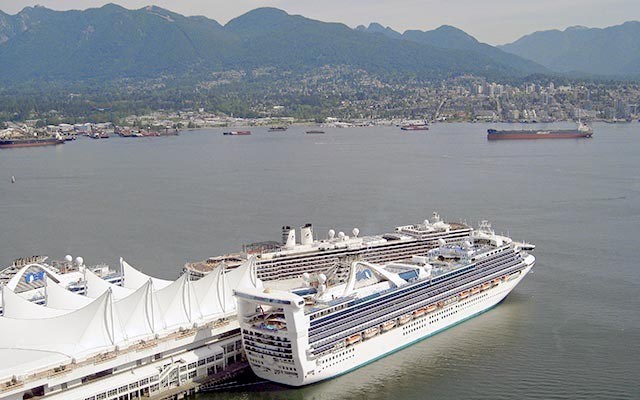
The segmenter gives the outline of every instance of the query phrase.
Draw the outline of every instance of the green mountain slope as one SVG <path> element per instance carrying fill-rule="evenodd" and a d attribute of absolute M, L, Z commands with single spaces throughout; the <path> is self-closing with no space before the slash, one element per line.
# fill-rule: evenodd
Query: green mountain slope
<path fill-rule="evenodd" d="M 580 72 L 599 75 L 634 76 L 640 75 L 640 21 L 631 21 L 623 24 L 602 29 L 596 28 L 572 27 L 563 31 L 555 30 L 536 32 L 523 37 L 512 43 L 499 47 L 506 51 L 530 59 L 551 69 L 563 72 Z"/>
<path fill-rule="evenodd" d="M 519 77 L 544 70 L 531 63 L 517 63 L 507 57 L 500 58 L 489 52 L 483 52 L 458 46 L 443 47 L 423 39 L 398 40 L 386 35 L 374 35 L 350 28 L 342 24 L 320 22 L 272 8 L 262 8 L 251 11 L 231 21 L 223 27 L 215 21 L 204 17 L 187 17 L 156 7 L 131 10 L 111 4 L 102 7 L 80 11 L 55 11 L 40 7 L 26 8 L 16 15 L 0 14 L 0 81 L 17 82 L 32 80 L 74 80 L 90 78 L 109 79 L 128 77 L 152 77 L 168 74 L 204 73 L 215 70 L 272 67 L 298 72 L 326 65 L 346 65 L 374 72 L 427 79 L 469 73 L 491 77 Z"/>

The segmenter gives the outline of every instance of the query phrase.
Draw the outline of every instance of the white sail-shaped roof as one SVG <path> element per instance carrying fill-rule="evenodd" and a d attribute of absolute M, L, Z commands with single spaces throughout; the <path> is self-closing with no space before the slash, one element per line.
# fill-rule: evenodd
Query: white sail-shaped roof
<path fill-rule="evenodd" d="M 112 291 L 114 299 L 120 299 L 129 296 L 134 290 L 122 287 L 108 282 L 86 268 L 85 272 L 86 282 L 86 295 L 89 297 L 95 298 L 99 297 L 108 290 Z"/>
<path fill-rule="evenodd" d="M 222 276 L 221 282 L 218 286 L 218 295 L 220 299 L 224 313 L 236 311 L 237 305 L 235 297 L 233 294 L 233 290 L 243 287 L 260 287 L 262 283 L 256 277 L 254 268 L 255 258 L 252 257 L 251 259 L 233 270 L 225 272 Z"/>
<path fill-rule="evenodd" d="M 8 318 L 29 319 L 39 319 L 55 317 L 70 312 L 69 310 L 60 310 L 39 305 L 26 299 L 12 291 L 11 289 L 2 285 L 3 316 Z"/>
<path fill-rule="evenodd" d="M 54 309 L 63 310 L 75 310 L 84 307 L 96 299 L 89 297 L 72 292 L 66 288 L 58 284 L 51 279 L 47 277 L 45 289 L 46 295 L 46 306 Z"/>
<path fill-rule="evenodd" d="M 154 298 L 161 314 L 160 318 L 163 328 L 168 329 L 172 329 L 180 327 L 187 327 L 191 325 L 191 320 L 189 306 L 190 302 L 186 300 L 189 292 L 187 287 L 189 284 L 188 275 L 184 273 L 181 277 L 168 286 L 160 290 L 155 291 Z"/>
<path fill-rule="evenodd" d="M 57 317 L 41 319 L 24 319 L 0 318 L 0 349 L 15 349 L 40 351 L 65 355 L 69 357 L 75 357 L 92 354 L 112 347 L 114 343 L 113 328 L 113 321 L 111 317 L 111 292 L 107 291 L 94 302 L 83 308 Z"/>
<path fill-rule="evenodd" d="M 131 289 L 137 289 L 146 283 L 150 278 L 153 282 L 153 287 L 157 290 L 161 289 L 171 284 L 173 281 L 151 277 L 138 270 L 125 261 L 123 258 L 120 258 L 120 263 L 122 271 L 123 277 L 123 287 Z"/>
<path fill-rule="evenodd" d="M 133 340 L 151 336 L 156 332 L 157 327 L 153 317 L 153 292 L 152 281 L 150 280 L 127 297 L 117 300 L 114 304 L 114 311 L 123 332 L 122 338 L 116 338 L 117 343 L 123 340 Z"/>
<path fill-rule="evenodd" d="M 201 313 L 205 318 L 217 315 L 223 314 L 224 310 L 222 306 L 221 299 L 218 295 L 219 291 L 218 286 L 221 282 L 220 278 L 222 274 L 222 268 L 217 268 L 197 281 L 192 282 L 193 291 L 198 302 Z"/>

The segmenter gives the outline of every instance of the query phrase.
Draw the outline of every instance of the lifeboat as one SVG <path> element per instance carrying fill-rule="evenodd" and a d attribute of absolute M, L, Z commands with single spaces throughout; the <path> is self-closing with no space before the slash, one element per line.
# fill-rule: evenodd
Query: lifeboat
<path fill-rule="evenodd" d="M 399 317 L 398 321 L 399 325 L 401 325 L 405 324 L 411 320 L 412 319 L 412 315 L 410 314 L 406 314 Z"/>
<path fill-rule="evenodd" d="M 373 337 L 377 335 L 379 332 L 379 328 L 377 327 L 371 327 L 364 331 L 364 339 L 368 339 Z"/>
<path fill-rule="evenodd" d="M 437 305 L 435 304 L 430 304 L 430 305 L 426 307 L 426 312 L 429 313 L 430 313 L 436 310 L 437 309 Z"/>
<path fill-rule="evenodd" d="M 506 281 L 508 279 L 508 275 L 505 275 L 501 277 L 502 281 Z"/>
<path fill-rule="evenodd" d="M 501 279 L 500 278 L 496 278 L 492 280 L 492 285 L 495 286 L 501 283 Z"/>
<path fill-rule="evenodd" d="M 443 308 L 445 305 L 445 301 L 439 301 L 436 303 L 438 308 Z"/>
<path fill-rule="evenodd" d="M 396 324 L 395 320 L 389 320 L 391 321 L 384 322 L 381 326 L 383 332 L 389 331 L 390 329 L 394 328 Z"/>
<path fill-rule="evenodd" d="M 473 295 L 474 295 L 480 292 L 480 287 L 474 287 L 470 290 L 470 294 Z"/>
<path fill-rule="evenodd" d="M 421 308 L 413 312 L 413 317 L 416 318 L 420 317 L 426 313 L 426 309 L 425 308 Z"/>
<path fill-rule="evenodd" d="M 482 292 L 483 291 L 487 290 L 491 287 L 491 283 L 490 282 L 486 282 L 482 284 L 480 288 Z"/>
<path fill-rule="evenodd" d="M 346 344 L 349 345 L 353 345 L 361 341 L 362 339 L 362 337 L 360 333 L 359 333 L 351 336 L 346 339 Z"/>
<path fill-rule="evenodd" d="M 469 295 L 469 291 L 467 290 L 465 291 L 464 291 L 459 294 L 459 298 L 462 299 L 467 298 Z"/>

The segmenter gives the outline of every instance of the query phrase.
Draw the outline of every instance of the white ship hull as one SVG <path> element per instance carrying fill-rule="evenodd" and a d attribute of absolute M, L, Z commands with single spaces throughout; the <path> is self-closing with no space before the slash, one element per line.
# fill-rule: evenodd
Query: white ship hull
<path fill-rule="evenodd" d="M 527 267 L 514 279 L 502 283 L 494 287 L 471 296 L 401 325 L 351 346 L 347 346 L 339 350 L 312 360 L 304 356 L 294 356 L 295 364 L 269 364 L 257 365 L 251 362 L 253 371 L 261 378 L 292 386 L 302 386 L 342 375 L 435 334 L 484 312 L 499 304 L 515 287 L 531 269 L 534 264 L 534 258 L 531 255 Z M 298 374 L 286 373 L 281 371 L 282 366 L 289 366 L 290 371 L 293 366 Z"/>

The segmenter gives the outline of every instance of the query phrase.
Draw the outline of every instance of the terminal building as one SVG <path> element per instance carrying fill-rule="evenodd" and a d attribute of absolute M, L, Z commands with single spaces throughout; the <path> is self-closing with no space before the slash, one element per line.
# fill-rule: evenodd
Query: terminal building
<path fill-rule="evenodd" d="M 186 273 L 173 282 L 147 276 L 121 259 L 122 286 L 108 282 L 88 269 L 84 270 L 86 289 L 84 295 L 72 292 L 45 275 L 45 299 L 42 305 L 31 302 L 4 285 L 2 292 L 3 315 L 0 322 L 0 399 L 26 399 L 35 397 L 48 399 L 123 400 L 157 396 L 205 379 L 241 361 L 242 349 L 236 316 L 236 304 L 232 290 L 241 287 L 258 288 L 263 285 L 256 277 L 252 259 L 232 271 L 221 268 L 199 280 L 193 282 Z"/>

